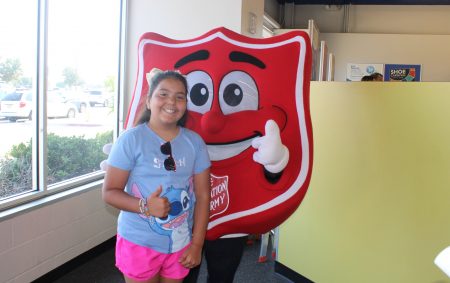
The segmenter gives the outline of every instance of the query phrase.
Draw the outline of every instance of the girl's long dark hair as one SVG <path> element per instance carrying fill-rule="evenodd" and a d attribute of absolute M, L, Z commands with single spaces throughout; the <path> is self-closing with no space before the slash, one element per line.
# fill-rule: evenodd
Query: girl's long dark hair
<path fill-rule="evenodd" d="M 186 78 L 180 72 L 172 70 L 168 70 L 166 71 L 158 71 L 152 78 L 150 82 L 149 91 L 147 97 L 147 99 L 151 98 L 155 90 L 161 81 L 168 78 L 172 78 L 178 80 L 184 85 L 186 96 L 188 92 L 188 86 Z M 146 123 L 150 120 L 151 114 L 151 110 L 146 107 L 142 113 L 137 124 Z M 177 126 L 184 126 L 186 122 L 187 118 L 187 108 L 184 114 L 177 122 Z"/>

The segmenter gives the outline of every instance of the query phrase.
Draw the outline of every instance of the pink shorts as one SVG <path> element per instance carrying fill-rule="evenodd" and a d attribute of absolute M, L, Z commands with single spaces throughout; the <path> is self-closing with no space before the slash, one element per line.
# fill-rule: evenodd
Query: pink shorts
<path fill-rule="evenodd" d="M 181 265 L 178 261 L 182 254 L 187 249 L 189 245 L 176 253 L 168 254 L 158 252 L 147 247 L 140 246 L 130 242 L 117 235 L 116 250 L 116 266 L 125 276 L 138 281 L 145 281 L 153 277 L 158 274 L 163 277 L 173 279 L 181 279 L 187 276 L 189 269 Z"/>

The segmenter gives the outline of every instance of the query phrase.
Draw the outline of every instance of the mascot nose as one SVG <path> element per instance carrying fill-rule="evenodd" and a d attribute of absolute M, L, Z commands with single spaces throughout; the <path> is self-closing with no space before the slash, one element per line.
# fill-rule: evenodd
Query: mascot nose
<path fill-rule="evenodd" d="M 225 124 L 225 118 L 222 113 L 221 113 L 217 111 L 209 111 L 202 116 L 201 125 L 203 130 L 207 131 L 209 133 L 213 134 L 217 133 L 222 130 Z"/>

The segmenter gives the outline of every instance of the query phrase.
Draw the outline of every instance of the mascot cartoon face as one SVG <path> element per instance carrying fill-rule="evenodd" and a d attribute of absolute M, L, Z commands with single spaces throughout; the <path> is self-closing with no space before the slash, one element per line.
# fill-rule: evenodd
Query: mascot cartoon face
<path fill-rule="evenodd" d="M 257 234 L 266 232 L 278 226 L 292 214 L 300 204 L 308 188 L 312 167 L 312 130 L 309 109 L 309 83 L 311 72 L 311 49 L 308 35 L 301 31 L 294 31 L 274 37 L 262 39 L 249 38 L 224 28 L 217 28 L 197 38 L 186 40 L 174 40 L 155 33 L 145 33 L 140 40 L 138 50 L 138 71 L 134 94 L 127 118 L 126 128 L 132 127 L 145 107 L 145 99 L 149 88 L 146 76 L 154 67 L 163 70 L 178 70 L 187 77 L 189 89 L 188 98 L 188 117 L 186 126 L 199 134 L 205 140 L 212 163 L 211 172 L 211 208 L 207 239 L 214 239 L 226 234 L 245 233 Z"/>

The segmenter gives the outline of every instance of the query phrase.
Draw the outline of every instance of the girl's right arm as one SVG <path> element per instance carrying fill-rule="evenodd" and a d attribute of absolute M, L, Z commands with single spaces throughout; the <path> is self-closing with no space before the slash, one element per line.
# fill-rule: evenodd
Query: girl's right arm
<path fill-rule="evenodd" d="M 130 195 L 124 191 L 129 175 L 129 171 L 123 170 L 112 166 L 108 166 L 106 172 L 103 185 L 102 192 L 102 196 L 104 201 L 118 209 L 133 212 L 139 213 L 139 198 L 134 197 Z"/>
<path fill-rule="evenodd" d="M 124 191 L 129 175 L 129 171 L 123 170 L 109 165 L 107 168 L 102 189 L 102 196 L 104 201 L 118 209 L 131 212 L 140 213 L 140 198 L 135 197 L 130 195 Z M 166 217 L 170 209 L 170 204 L 167 198 L 161 197 L 159 196 L 162 191 L 161 186 L 147 198 L 147 205 L 150 215 L 157 217 Z"/>

